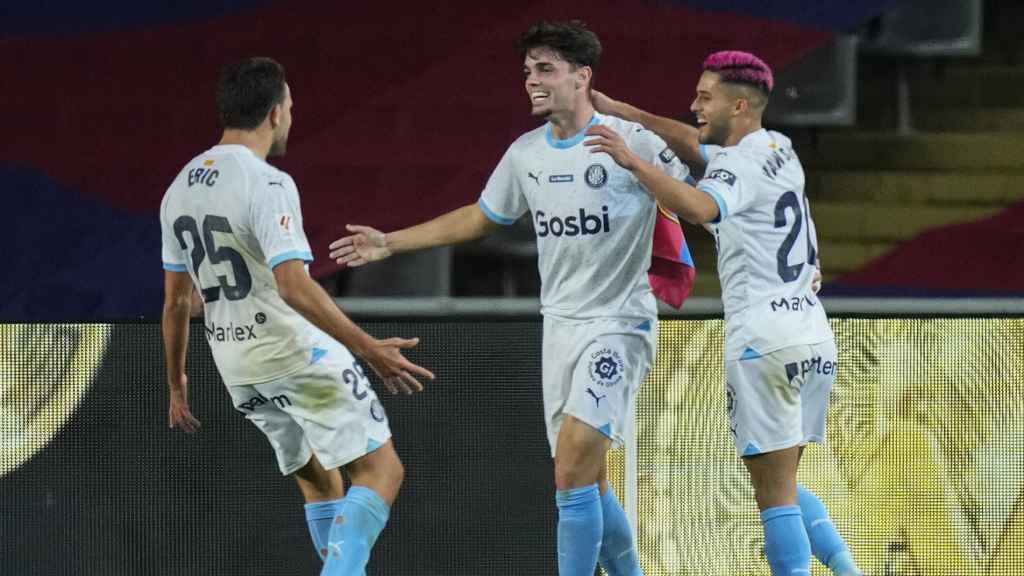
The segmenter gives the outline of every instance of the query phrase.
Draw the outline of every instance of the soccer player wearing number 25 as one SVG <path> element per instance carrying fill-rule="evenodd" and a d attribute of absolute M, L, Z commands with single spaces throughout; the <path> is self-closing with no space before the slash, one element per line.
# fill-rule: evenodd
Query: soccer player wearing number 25
<path fill-rule="evenodd" d="M 641 575 L 627 518 L 607 482 L 606 453 L 613 442 L 621 443 L 631 402 L 654 361 L 658 308 L 648 279 L 657 211 L 656 199 L 627 171 L 617 166 L 609 156 L 591 154 L 582 144 L 587 126 L 610 126 L 622 131 L 643 157 L 651 161 L 667 179 L 684 179 L 690 172 L 657 136 L 636 124 L 595 113 L 589 93 L 601 49 L 597 36 L 578 22 L 537 24 L 521 36 L 519 49 L 532 114 L 546 123 L 520 137 L 508 148 L 487 183 L 478 201 L 419 225 L 385 234 L 364 226 L 348 226 L 351 235 L 332 243 L 331 258 L 353 267 L 401 252 L 476 239 L 531 212 L 537 237 L 543 328 L 542 384 L 547 433 L 555 463 L 556 502 L 559 512 L 557 539 L 559 575 L 592 576 L 598 561 L 611 576 Z"/>
<path fill-rule="evenodd" d="M 837 366 L 837 352 L 827 317 L 813 287 L 817 270 L 816 235 L 804 189 L 805 175 L 789 139 L 777 132 L 762 129 L 761 118 L 774 82 L 770 68 L 756 56 L 742 52 L 718 52 L 707 57 L 691 109 L 697 115 L 699 129 L 652 115 L 599 94 L 597 101 L 607 112 L 638 120 L 674 145 L 679 155 L 692 160 L 700 155 L 708 162 L 704 177 L 695 187 L 668 177 L 630 150 L 628 142 L 606 126 L 590 127 L 586 144 L 595 152 L 608 153 L 651 191 L 662 205 L 692 223 L 705 225 L 715 234 L 726 324 L 726 389 L 731 429 L 740 456 L 749 472 L 764 528 L 766 555 L 774 576 L 808 575 L 811 552 L 837 575 L 848 576 L 861 574 L 819 499 L 796 482 L 798 465 L 805 444 L 824 441 L 826 409 Z"/>
<path fill-rule="evenodd" d="M 324 561 L 322 575 L 363 575 L 369 552 L 387 520 L 405 472 L 394 449 L 386 416 L 355 354 L 378 374 L 392 393 L 423 390 L 416 376 L 433 379 L 433 374 L 402 357 L 401 349 L 416 346 L 418 339 L 374 339 L 349 320 L 306 271 L 313 256 L 304 233 L 297 189 L 290 176 L 266 163 L 266 157 L 284 154 L 291 123 L 292 98 L 283 67 L 269 58 L 250 58 L 223 68 L 217 88 L 217 104 L 224 131 L 220 143 L 196 157 L 184 167 L 166 192 L 161 206 L 162 256 L 165 273 L 165 300 L 162 324 L 170 392 L 169 426 L 193 433 L 200 425 L 189 409 L 185 368 L 191 291 L 194 283 L 204 302 L 206 336 L 218 369 L 236 407 L 269 438 L 283 475 L 293 474 L 305 499 L 307 523 L 316 549 Z M 338 468 L 344 466 L 353 484 L 346 495 Z"/>

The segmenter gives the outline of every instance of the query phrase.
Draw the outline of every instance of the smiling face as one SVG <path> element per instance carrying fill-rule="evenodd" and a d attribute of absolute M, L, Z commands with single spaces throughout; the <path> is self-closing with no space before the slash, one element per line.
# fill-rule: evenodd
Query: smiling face
<path fill-rule="evenodd" d="M 538 47 L 528 51 L 524 59 L 523 70 L 526 91 L 531 104 L 531 112 L 534 116 L 547 118 L 554 114 L 564 114 L 575 109 L 577 99 L 588 89 L 591 72 L 588 66 L 575 67 L 550 48 Z"/>
<path fill-rule="evenodd" d="M 722 83 L 719 74 L 711 71 L 705 71 L 699 80 L 696 91 L 696 96 L 690 108 L 696 115 L 699 129 L 699 140 L 701 144 L 724 145 L 728 138 L 731 128 L 731 119 L 736 114 L 737 99 L 733 89 Z"/>

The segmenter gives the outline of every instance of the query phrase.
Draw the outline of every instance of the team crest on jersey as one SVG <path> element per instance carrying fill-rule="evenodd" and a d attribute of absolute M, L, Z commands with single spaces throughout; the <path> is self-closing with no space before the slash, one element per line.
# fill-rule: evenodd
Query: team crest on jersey
<path fill-rule="evenodd" d="M 706 178 L 718 180 L 731 186 L 735 185 L 736 177 L 733 173 L 723 169 L 716 169 L 707 175 Z"/>
<path fill-rule="evenodd" d="M 276 219 L 279 230 L 283 236 L 290 236 L 292 233 L 292 228 L 293 218 L 291 214 L 283 214 L 277 214 Z"/>
<path fill-rule="evenodd" d="M 668 164 L 672 162 L 676 157 L 675 153 L 669 148 L 667 146 L 663 151 L 659 153 L 659 159 L 664 163 Z"/>
<path fill-rule="evenodd" d="M 607 171 L 603 165 L 599 164 L 593 164 L 585 170 L 585 180 L 588 186 L 595 189 L 601 188 L 607 183 L 608 177 Z"/>
<path fill-rule="evenodd" d="M 588 373 L 593 383 L 603 387 L 612 387 L 618 384 L 622 379 L 624 375 L 624 363 L 620 354 L 616 351 L 609 348 L 604 348 L 593 352 L 590 356 Z"/>

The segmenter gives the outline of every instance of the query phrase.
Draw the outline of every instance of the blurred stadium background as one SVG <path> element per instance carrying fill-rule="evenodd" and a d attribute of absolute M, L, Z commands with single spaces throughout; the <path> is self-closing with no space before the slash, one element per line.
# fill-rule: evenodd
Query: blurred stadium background
<path fill-rule="evenodd" d="M 595 86 L 658 114 L 686 118 L 703 55 L 730 47 L 760 53 L 778 72 L 769 125 L 793 136 L 807 172 L 825 277 L 824 298 L 833 316 L 843 365 L 833 397 L 828 448 L 810 451 L 802 480 L 820 491 L 869 575 L 1018 575 L 1024 565 L 1024 57 L 1024 3 L 1006 0 L 692 0 L 463 2 L 391 4 L 283 0 L 91 2 L 52 1 L 0 7 L 0 69 L 6 70 L 7 136 L 0 140 L 0 191 L 13 209 L 0 232 L 8 263 L 0 297 L 0 574 L 314 574 L 317 569 L 293 482 L 278 476 L 264 440 L 231 409 L 196 323 L 191 354 L 193 404 L 206 427 L 196 438 L 167 433 L 160 338 L 159 199 L 182 163 L 219 137 L 212 92 L 220 64 L 250 54 L 272 55 L 286 66 L 296 103 L 288 156 L 276 163 L 296 177 L 316 261 L 311 271 L 371 332 L 423 336 L 416 358 L 444 376 L 420 397 L 385 401 L 409 478 L 368 573 L 386 575 L 554 575 L 553 486 L 540 409 L 538 283 L 529 218 L 486 241 L 399 258 L 355 271 L 340 271 L 327 257 L 327 245 L 350 222 L 394 230 L 474 200 L 507 144 L 536 123 L 527 114 L 514 42 L 535 20 L 582 18 L 599 34 L 606 51 Z M 694 295 L 682 313 L 665 312 L 657 364 L 637 403 L 635 443 L 610 456 L 618 486 L 637 522 L 640 551 L 648 575 L 767 574 L 752 497 L 729 443 L 721 390 L 721 325 L 713 242 L 698 229 L 686 228 L 699 275 Z"/>

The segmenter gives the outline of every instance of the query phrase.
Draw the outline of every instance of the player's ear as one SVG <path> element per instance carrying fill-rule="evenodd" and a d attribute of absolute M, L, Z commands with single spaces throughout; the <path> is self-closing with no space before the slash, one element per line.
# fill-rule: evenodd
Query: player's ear
<path fill-rule="evenodd" d="M 280 124 L 281 120 L 282 108 L 282 104 L 278 103 L 273 106 L 268 114 L 269 123 L 271 128 L 274 129 Z"/>
<path fill-rule="evenodd" d="M 738 115 L 742 114 L 749 109 L 749 100 L 746 98 L 741 96 L 736 99 L 734 106 L 733 115 Z"/>
<path fill-rule="evenodd" d="M 577 69 L 577 75 L 574 88 L 579 89 L 589 85 L 592 78 L 592 68 L 588 66 L 582 66 Z"/>

